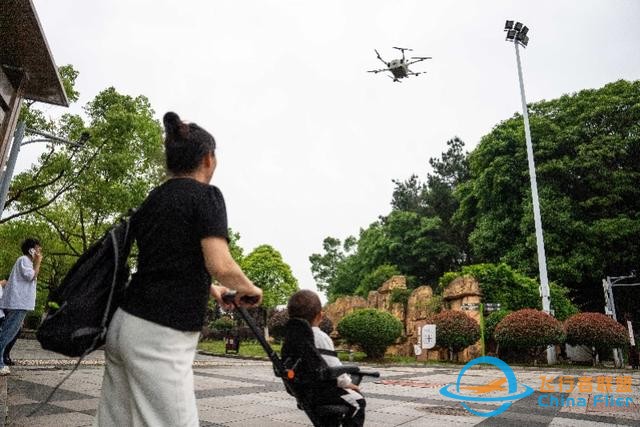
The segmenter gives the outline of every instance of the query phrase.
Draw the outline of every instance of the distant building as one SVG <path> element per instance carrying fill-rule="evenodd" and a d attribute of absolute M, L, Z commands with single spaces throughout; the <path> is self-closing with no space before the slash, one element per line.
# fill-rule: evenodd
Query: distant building
<path fill-rule="evenodd" d="M 34 7 L 32 0 L 0 0 L 0 184 L 4 177 L 5 167 L 10 150 L 22 100 L 27 99 L 62 106 L 68 106 L 64 88 Z"/>

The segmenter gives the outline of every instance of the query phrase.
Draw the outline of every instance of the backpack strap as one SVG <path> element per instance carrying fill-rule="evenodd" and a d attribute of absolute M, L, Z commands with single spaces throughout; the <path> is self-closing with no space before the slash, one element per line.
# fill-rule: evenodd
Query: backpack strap
<path fill-rule="evenodd" d="M 337 358 L 338 357 L 338 353 L 335 351 L 333 351 L 325 349 L 320 349 L 319 347 L 318 351 L 323 355 L 332 356 Z"/>

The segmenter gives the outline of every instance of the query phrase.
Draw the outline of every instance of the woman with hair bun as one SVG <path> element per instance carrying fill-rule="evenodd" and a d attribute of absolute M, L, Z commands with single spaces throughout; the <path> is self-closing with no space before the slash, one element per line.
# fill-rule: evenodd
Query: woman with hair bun
<path fill-rule="evenodd" d="M 203 326 L 209 295 L 223 305 L 221 295 L 230 290 L 236 290 L 236 304 L 245 305 L 243 297 L 252 297 L 257 306 L 262 300 L 262 291 L 247 278 L 230 255 L 225 202 L 219 189 L 209 184 L 216 168 L 215 141 L 212 135 L 194 123 L 184 123 L 173 111 L 164 115 L 166 165 L 171 178 L 151 192 L 131 220 L 131 229 L 135 236 L 139 252 L 136 272 L 127 288 L 123 302 L 116 312 L 109 327 L 105 349 L 106 363 L 96 421 L 100 427 L 147 426 L 199 426 L 194 388 L 192 366 L 200 331 Z M 222 286 L 210 284 L 213 276 Z"/>

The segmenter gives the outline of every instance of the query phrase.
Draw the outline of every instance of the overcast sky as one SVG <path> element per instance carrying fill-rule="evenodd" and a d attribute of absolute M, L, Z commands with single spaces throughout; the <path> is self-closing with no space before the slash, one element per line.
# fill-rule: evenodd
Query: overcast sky
<path fill-rule="evenodd" d="M 159 120 L 169 109 L 211 131 L 218 143 L 219 166 L 213 180 L 226 197 L 230 227 L 241 233 L 245 253 L 265 242 L 279 250 L 303 288 L 314 288 L 308 255 L 320 251 L 325 236 L 344 238 L 389 212 L 394 179 L 404 179 L 415 173 L 424 178 L 428 170 L 428 159 L 441 154 L 448 139 L 459 135 L 470 151 L 492 127 L 521 109 L 514 50 L 504 39 L 504 19 L 520 20 L 530 27 L 530 45 L 522 55 L 528 102 L 533 102 L 588 88 L 598 88 L 611 81 L 640 79 L 640 2 L 635 0 L 525 1 L 333 1 L 287 1 L 33 0 L 57 65 L 72 64 L 80 73 L 76 86 L 82 95 L 73 113 L 106 87 L 113 86 L 123 94 L 148 96 Z M 428 73 L 396 84 L 384 74 L 365 73 L 382 65 L 375 57 L 374 48 L 388 61 L 399 56 L 392 46 L 411 47 L 414 55 L 434 57 L 411 68 Z M 26 168 L 35 157 L 32 147 L 21 154 L 19 168 Z M 48 114 L 57 116 L 63 109 L 47 106 Z"/>

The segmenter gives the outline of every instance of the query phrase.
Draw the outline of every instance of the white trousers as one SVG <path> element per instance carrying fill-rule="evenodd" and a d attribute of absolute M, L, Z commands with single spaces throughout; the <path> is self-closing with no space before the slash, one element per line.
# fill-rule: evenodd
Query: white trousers
<path fill-rule="evenodd" d="M 192 366 L 199 336 L 199 332 L 183 332 L 136 317 L 118 308 L 112 320 L 108 331 L 105 350 L 106 363 L 102 385 L 101 398 L 94 425 L 101 427 L 141 427 L 145 426 L 162 427 L 197 427 L 199 423 L 194 388 Z"/>

